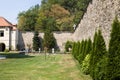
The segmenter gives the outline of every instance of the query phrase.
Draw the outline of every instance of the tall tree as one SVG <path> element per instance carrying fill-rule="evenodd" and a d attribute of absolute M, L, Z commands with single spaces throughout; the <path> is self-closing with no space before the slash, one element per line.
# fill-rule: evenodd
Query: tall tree
<path fill-rule="evenodd" d="M 56 39 L 55 39 L 53 34 L 50 30 L 46 30 L 44 33 L 44 48 L 45 46 L 48 50 L 49 51 L 53 50 L 51 49 L 54 48 L 55 50 L 56 46 Z"/>
<path fill-rule="evenodd" d="M 38 31 L 36 31 L 34 32 L 33 43 L 33 49 L 36 51 L 40 50 L 38 49 L 41 48 L 41 41 L 38 35 L 39 35 Z"/>
<path fill-rule="evenodd" d="M 22 12 L 18 14 L 18 28 L 22 30 L 23 31 L 34 31 L 35 29 L 35 25 L 37 20 L 39 8 L 39 5 L 35 5 L 35 6 L 30 8 L 29 10 L 25 11 Z"/>
<path fill-rule="evenodd" d="M 112 29 L 110 37 L 111 35 L 111 37 L 109 45 L 109 51 L 108 60 L 107 71 L 107 75 L 106 80 L 120 80 L 120 23 L 117 18 L 118 17 L 116 17 L 112 25 Z"/>

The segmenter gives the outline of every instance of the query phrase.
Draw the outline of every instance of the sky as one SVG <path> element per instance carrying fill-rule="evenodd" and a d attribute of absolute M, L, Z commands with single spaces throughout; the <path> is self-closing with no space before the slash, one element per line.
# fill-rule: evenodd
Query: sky
<path fill-rule="evenodd" d="M 41 4 L 41 0 L 0 0 L 0 16 L 3 17 L 13 24 L 17 24 L 17 17 L 20 12 L 28 10 L 29 8 L 37 4 Z"/>

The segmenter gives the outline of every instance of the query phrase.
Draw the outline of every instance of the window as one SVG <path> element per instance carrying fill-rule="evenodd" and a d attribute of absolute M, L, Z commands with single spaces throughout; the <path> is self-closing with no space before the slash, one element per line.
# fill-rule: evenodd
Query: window
<path fill-rule="evenodd" d="M 4 37 L 4 31 L 0 31 L 0 37 Z"/>

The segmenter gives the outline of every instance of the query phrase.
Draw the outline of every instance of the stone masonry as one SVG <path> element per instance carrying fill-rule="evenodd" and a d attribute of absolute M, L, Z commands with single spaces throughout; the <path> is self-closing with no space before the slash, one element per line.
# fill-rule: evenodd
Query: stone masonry
<path fill-rule="evenodd" d="M 58 46 L 60 50 L 60 51 L 64 51 L 64 46 L 65 44 L 69 39 L 71 42 L 73 33 L 67 32 L 54 32 L 54 36 L 56 40 Z M 29 47 L 26 45 L 31 45 L 32 48 L 33 41 L 32 43 L 34 34 L 33 32 L 19 32 L 19 46 L 21 49 Z M 39 33 L 39 38 L 40 36 L 43 40 L 44 34 L 45 33 Z"/>
<path fill-rule="evenodd" d="M 73 37 L 75 41 L 76 41 L 89 38 L 93 39 L 94 34 L 97 29 L 101 29 L 103 35 L 106 43 L 108 48 L 108 45 L 110 37 L 110 32 L 112 23 L 115 18 L 115 16 L 116 16 L 120 17 L 120 0 L 93 0 L 89 5 L 86 12 L 83 17 L 83 18 L 77 28 L 74 34 L 73 34 L 74 36 Z"/>

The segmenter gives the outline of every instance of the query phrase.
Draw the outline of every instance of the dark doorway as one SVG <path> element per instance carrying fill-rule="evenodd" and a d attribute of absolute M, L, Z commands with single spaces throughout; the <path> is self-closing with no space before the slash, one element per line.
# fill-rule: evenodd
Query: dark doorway
<path fill-rule="evenodd" d="M 0 51 L 4 51 L 5 49 L 5 44 L 4 43 L 0 43 Z"/>

